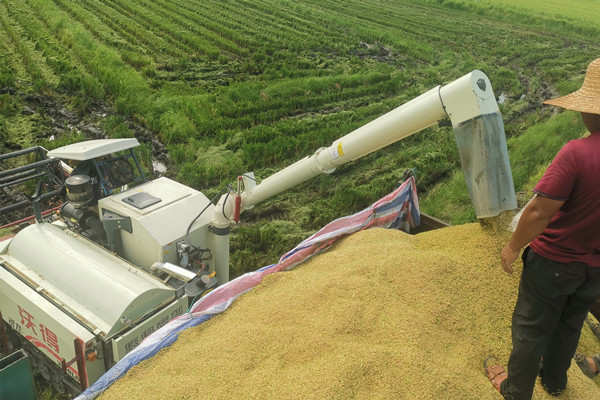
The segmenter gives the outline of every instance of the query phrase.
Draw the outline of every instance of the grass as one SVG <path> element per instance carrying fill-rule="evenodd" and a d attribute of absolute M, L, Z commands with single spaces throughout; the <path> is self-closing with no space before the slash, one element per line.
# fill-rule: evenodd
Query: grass
<path fill-rule="evenodd" d="M 595 27 L 596 23 L 600 17 L 600 10 L 596 1 L 592 0 L 570 0 L 567 5 L 563 0 L 536 0 L 525 2 L 514 0 L 479 0 L 477 6 L 483 8 L 490 8 L 494 7 L 506 9 L 518 10 L 525 14 L 553 20 L 559 25 L 563 25 L 569 23 L 584 26 Z"/>

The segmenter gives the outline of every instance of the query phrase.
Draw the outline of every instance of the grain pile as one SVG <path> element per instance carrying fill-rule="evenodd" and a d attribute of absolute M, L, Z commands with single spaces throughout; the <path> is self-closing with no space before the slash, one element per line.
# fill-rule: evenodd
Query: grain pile
<path fill-rule="evenodd" d="M 291 271 L 270 275 L 257 287 L 237 300 L 229 310 L 205 323 L 183 332 L 177 342 L 136 367 L 104 393 L 101 399 L 325 399 L 501 399 L 483 373 L 482 363 L 487 355 L 494 354 L 505 363 L 510 351 L 510 318 L 516 297 L 520 266 L 512 277 L 504 273 L 499 265 L 499 252 L 508 237 L 483 229 L 479 224 L 468 224 L 410 236 L 399 231 L 376 229 L 359 232 L 340 241 L 329 250 Z M 560 399 L 600 399 L 600 387 L 582 375 L 573 362 L 569 375 L 568 389 Z M 587 331 L 582 339 L 589 350 L 600 346 Z M 553 399 L 537 383 L 533 399 Z"/>

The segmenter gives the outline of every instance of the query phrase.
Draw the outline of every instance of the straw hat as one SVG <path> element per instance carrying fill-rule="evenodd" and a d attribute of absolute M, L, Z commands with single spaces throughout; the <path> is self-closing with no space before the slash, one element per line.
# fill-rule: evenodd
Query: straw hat
<path fill-rule="evenodd" d="M 600 114 L 600 57 L 589 64 L 582 87 L 578 90 L 570 94 L 554 99 L 545 101 L 542 103 L 561 107 L 565 109 L 595 114 Z"/>

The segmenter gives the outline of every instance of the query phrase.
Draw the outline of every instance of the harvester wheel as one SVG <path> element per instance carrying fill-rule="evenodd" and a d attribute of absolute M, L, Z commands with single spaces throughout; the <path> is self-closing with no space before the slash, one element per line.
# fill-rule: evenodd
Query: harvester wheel
<path fill-rule="evenodd" d="M 22 340 L 22 347 L 24 351 L 25 351 L 29 358 L 31 366 L 34 371 L 37 370 L 39 365 L 40 361 L 37 350 L 28 340 L 24 340 L 23 342 Z"/>
<path fill-rule="evenodd" d="M 8 335 L 9 346 L 10 350 L 6 348 L 7 354 L 9 354 L 18 349 L 22 348 L 23 343 L 21 337 L 13 330 L 9 328 L 8 330 L 7 328 L 7 337 Z"/>
<path fill-rule="evenodd" d="M 65 393 L 66 387 L 65 389 L 65 385 L 63 381 L 63 376 L 62 371 L 59 371 L 58 368 L 52 368 L 50 372 L 51 377 L 50 381 L 53 387 L 57 392 L 61 394 Z"/>
<path fill-rule="evenodd" d="M 51 372 L 50 367 L 44 360 L 38 360 L 37 367 L 37 369 L 42 376 L 46 381 L 50 381 L 51 376 Z"/>

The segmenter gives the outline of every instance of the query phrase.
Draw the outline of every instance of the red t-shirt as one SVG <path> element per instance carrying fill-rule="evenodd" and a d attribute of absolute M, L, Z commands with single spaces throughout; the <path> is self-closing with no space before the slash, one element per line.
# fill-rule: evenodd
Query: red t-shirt
<path fill-rule="evenodd" d="M 539 254 L 549 259 L 560 262 L 581 262 L 593 267 L 600 267 L 600 131 L 594 133 L 588 137 L 568 142 L 560 151 L 534 189 L 535 194 L 552 199 L 566 201 L 555 215 L 543 233 L 530 244 L 531 248 Z"/>

